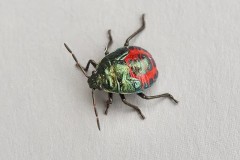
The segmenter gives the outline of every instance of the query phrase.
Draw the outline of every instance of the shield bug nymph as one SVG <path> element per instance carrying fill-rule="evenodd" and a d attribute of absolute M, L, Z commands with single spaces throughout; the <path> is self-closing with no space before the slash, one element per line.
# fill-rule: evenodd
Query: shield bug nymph
<path fill-rule="evenodd" d="M 120 48 L 113 52 L 109 53 L 109 48 L 112 44 L 113 40 L 112 41 L 111 30 L 108 30 L 109 41 L 104 52 L 105 56 L 98 64 L 93 60 L 89 60 L 85 68 L 78 61 L 76 57 L 70 49 L 66 44 L 64 44 L 66 48 L 71 54 L 77 65 L 85 76 L 88 78 L 88 82 L 89 86 L 92 90 L 92 96 L 94 109 L 97 121 L 97 125 L 100 131 L 100 127 L 98 115 L 95 103 L 94 90 L 102 90 L 108 93 L 108 99 L 106 102 L 106 107 L 105 114 L 107 114 L 109 107 L 112 102 L 113 94 L 119 94 L 124 104 L 125 104 L 134 109 L 138 112 L 142 119 L 145 119 L 145 117 L 137 106 L 130 103 L 125 99 L 125 94 L 136 94 L 144 99 L 151 99 L 164 97 L 168 98 L 172 100 L 177 104 L 178 102 L 171 94 L 167 93 L 162 94 L 153 96 L 148 96 L 143 93 L 144 90 L 152 86 L 158 77 L 158 72 L 155 61 L 150 53 L 144 49 L 140 47 L 134 46 L 129 46 L 130 40 L 145 29 L 145 24 L 144 13 L 141 18 L 142 22 L 141 26 L 138 30 L 128 37 L 123 47 Z M 95 69 L 90 76 L 86 74 L 91 64 Z"/>

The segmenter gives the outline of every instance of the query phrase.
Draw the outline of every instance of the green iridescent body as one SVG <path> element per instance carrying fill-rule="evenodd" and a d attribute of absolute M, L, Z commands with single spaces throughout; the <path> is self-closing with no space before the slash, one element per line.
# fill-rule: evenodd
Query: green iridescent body
<path fill-rule="evenodd" d="M 144 87 L 142 87 L 142 83 L 141 80 L 137 79 L 136 77 L 132 77 L 130 73 L 133 72 L 135 75 L 144 74 L 153 67 L 150 61 L 147 57 L 145 57 L 141 60 L 135 61 L 131 61 L 129 65 L 128 66 L 125 59 L 128 54 L 129 54 L 129 50 L 127 47 L 123 47 L 116 50 L 116 51 L 109 54 L 103 58 L 96 68 L 96 72 L 93 72 L 92 76 L 88 79 L 88 81 L 90 88 L 93 88 L 106 91 L 107 92 L 124 94 L 139 93 L 141 92 L 152 85 L 153 81 L 152 80 L 151 84 Z M 139 46 L 138 49 L 142 49 Z"/>

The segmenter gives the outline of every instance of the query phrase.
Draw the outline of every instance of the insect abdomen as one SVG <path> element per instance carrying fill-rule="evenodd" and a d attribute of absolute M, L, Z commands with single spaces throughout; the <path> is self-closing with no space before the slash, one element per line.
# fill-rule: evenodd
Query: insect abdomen
<path fill-rule="evenodd" d="M 129 46 L 129 50 L 128 54 L 124 60 L 129 67 L 130 69 L 130 73 L 131 77 L 138 79 L 141 83 L 141 86 L 142 90 L 147 88 L 151 87 L 153 83 L 157 80 L 158 74 L 158 70 L 157 70 L 155 62 L 150 53 L 143 49 L 139 47 L 137 47 L 131 46 L 130 48 Z"/>

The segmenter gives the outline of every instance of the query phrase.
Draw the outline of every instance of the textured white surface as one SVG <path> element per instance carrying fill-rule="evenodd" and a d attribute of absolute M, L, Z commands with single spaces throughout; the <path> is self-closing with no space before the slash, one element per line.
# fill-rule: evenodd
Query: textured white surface
<path fill-rule="evenodd" d="M 200 159 L 205 160 L 240 160 L 240 155 L 240 38 L 240 2 L 236 0 L 174 0 L 168 1 L 150 0 L 146 1 L 140 0 L 100 0 L 76 0 L 72 1 L 62 0 L 41 0 L 37 1 L 21 0 L 1 0 L 0 5 L 0 82 L 1 86 L 0 95 L 0 160 L 9 160 L 121 160 L 126 159 L 143 160 L 147 159 L 182 160 Z M 114 101 L 107 116 L 103 115 L 107 93 L 97 92 L 97 105 L 102 129 L 101 133 L 97 129 L 91 99 L 91 93 L 85 78 L 76 68 L 73 60 L 64 47 L 62 43 L 67 42 L 77 56 L 80 62 L 85 65 L 89 59 L 99 60 L 104 56 L 103 51 L 107 41 L 106 31 L 111 27 L 114 41 L 112 51 L 123 45 L 126 38 L 140 26 L 140 17 L 141 13 L 146 13 L 147 29 L 130 43 L 148 49 L 156 60 L 159 71 L 159 78 L 157 83 L 145 93 L 151 95 L 167 92 L 171 93 L 181 102 L 178 106 L 165 99 L 146 101 L 134 95 L 127 96 L 130 102 L 139 105 L 146 117 L 145 121 L 141 120 L 136 112 L 123 104 L 118 96 L 114 95 Z"/>

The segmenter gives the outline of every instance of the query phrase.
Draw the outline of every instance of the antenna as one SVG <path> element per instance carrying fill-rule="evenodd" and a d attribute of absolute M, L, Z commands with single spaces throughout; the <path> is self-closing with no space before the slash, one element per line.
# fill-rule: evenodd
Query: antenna
<path fill-rule="evenodd" d="M 92 95 L 93 105 L 96 117 L 97 125 L 100 132 L 100 124 L 98 116 L 98 114 L 95 101 L 94 94 L 94 88 L 92 91 Z"/>
<path fill-rule="evenodd" d="M 64 45 L 68 51 L 70 53 L 77 64 L 77 65 L 81 70 L 86 77 L 89 78 L 89 77 L 83 68 L 79 63 L 75 55 L 74 53 L 73 55 L 73 53 L 69 47 L 68 47 L 66 43 L 64 43 Z"/>

